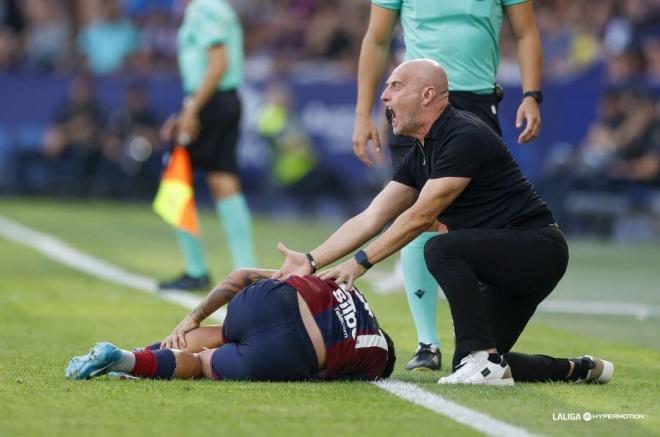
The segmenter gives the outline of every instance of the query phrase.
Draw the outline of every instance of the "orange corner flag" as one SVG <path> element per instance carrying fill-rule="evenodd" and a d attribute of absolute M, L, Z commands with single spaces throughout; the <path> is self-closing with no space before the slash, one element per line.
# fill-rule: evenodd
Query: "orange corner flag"
<path fill-rule="evenodd" d="M 157 193 L 152 206 L 154 211 L 163 218 L 163 220 L 175 227 L 197 236 L 199 232 L 194 196 L 192 167 L 189 153 L 185 148 L 178 146 L 173 149 L 172 155 L 163 176 Z"/>

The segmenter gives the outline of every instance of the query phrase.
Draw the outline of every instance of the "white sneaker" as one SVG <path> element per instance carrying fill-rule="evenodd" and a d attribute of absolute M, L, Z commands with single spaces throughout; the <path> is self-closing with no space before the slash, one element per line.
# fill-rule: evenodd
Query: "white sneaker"
<path fill-rule="evenodd" d="M 501 363 L 494 363 L 488 360 L 489 353 L 485 351 L 479 351 L 471 353 L 462 359 L 459 367 L 453 374 L 438 379 L 438 384 L 473 384 L 496 385 L 514 385 L 511 369 L 503 355 L 501 355 Z"/>

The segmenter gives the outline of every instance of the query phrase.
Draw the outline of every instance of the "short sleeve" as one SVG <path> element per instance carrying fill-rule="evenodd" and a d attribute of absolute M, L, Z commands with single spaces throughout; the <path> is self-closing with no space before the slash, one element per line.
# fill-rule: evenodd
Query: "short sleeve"
<path fill-rule="evenodd" d="M 432 168 L 428 179 L 433 179 L 445 177 L 461 177 L 474 178 L 479 172 L 489 151 L 489 143 L 485 141 L 476 129 L 466 129 L 459 132 L 434 154 Z"/>
<path fill-rule="evenodd" d="M 210 6 L 203 1 L 198 3 L 193 3 L 194 8 L 191 12 L 191 16 L 196 32 L 198 36 L 200 45 L 204 47 L 210 47 L 219 44 L 223 44 L 226 42 L 230 25 L 230 17 L 216 8 Z"/>
<path fill-rule="evenodd" d="M 502 6 L 505 7 L 523 3 L 530 1 L 528 0 L 503 0 L 502 2 Z"/>
<path fill-rule="evenodd" d="M 401 10 L 402 4 L 402 0 L 372 0 L 372 4 L 388 9 L 400 11 L 398 10 Z"/>
<path fill-rule="evenodd" d="M 414 162 L 412 157 L 416 154 L 412 151 L 406 155 L 399 166 L 395 171 L 392 180 L 414 188 L 418 188 L 416 185 L 416 179 L 414 176 Z"/>

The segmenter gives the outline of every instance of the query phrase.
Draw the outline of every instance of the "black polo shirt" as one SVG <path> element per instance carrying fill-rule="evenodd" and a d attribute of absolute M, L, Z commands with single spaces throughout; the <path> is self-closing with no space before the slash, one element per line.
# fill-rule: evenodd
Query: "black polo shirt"
<path fill-rule="evenodd" d="M 550 211 L 523 173 L 504 142 L 491 128 L 471 113 L 448 106 L 432 126 L 424 140 L 423 146 L 419 141 L 406 156 L 394 175 L 392 180 L 421 190 L 427 180 L 445 177 L 469 177 L 471 181 L 460 195 L 438 216 L 438 220 L 447 225 L 450 230 L 477 228 L 509 228 L 532 229 L 547 226 L 555 221 Z"/>

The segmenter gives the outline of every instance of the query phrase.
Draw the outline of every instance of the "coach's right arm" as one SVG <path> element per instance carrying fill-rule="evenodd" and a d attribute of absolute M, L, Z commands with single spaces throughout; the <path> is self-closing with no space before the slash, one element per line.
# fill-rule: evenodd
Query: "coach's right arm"
<path fill-rule="evenodd" d="M 352 252 L 359 247 L 381 232 L 385 226 L 414 204 L 419 194 L 416 189 L 398 182 L 392 181 L 376 196 L 367 209 L 347 221 L 324 242 L 317 248 L 309 252 L 319 268 L 326 266 Z M 274 279 L 281 279 L 293 275 L 303 275 L 313 273 L 303 253 L 294 251 L 279 243 L 277 248 L 285 257 L 285 261 L 281 268 L 271 277 Z"/>

